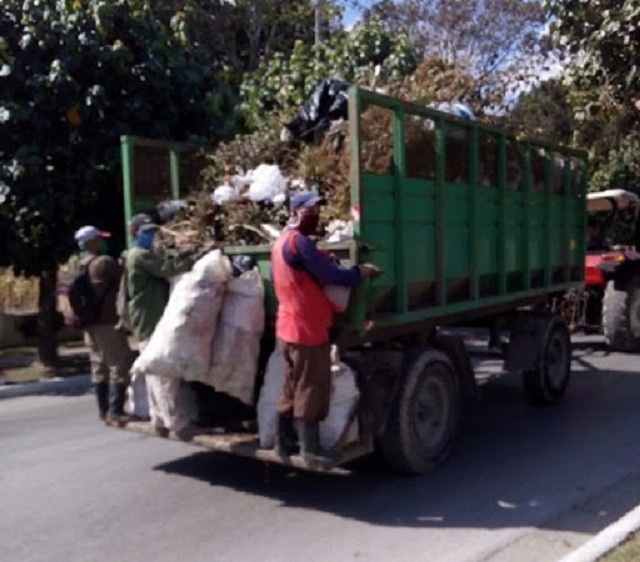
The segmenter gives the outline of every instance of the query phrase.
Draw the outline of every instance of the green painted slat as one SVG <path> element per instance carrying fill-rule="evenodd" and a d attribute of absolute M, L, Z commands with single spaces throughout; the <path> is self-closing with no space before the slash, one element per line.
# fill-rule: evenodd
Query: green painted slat
<path fill-rule="evenodd" d="M 437 116 L 436 121 L 436 152 L 435 213 L 436 217 L 435 226 L 436 293 L 436 301 L 437 305 L 442 306 L 446 304 L 446 284 L 445 275 L 446 241 L 444 223 L 444 194 L 443 194 L 445 178 L 445 142 L 446 126 L 445 121 L 441 116 Z"/>
<path fill-rule="evenodd" d="M 545 196 L 545 252 L 544 279 L 544 284 L 547 286 L 551 285 L 553 260 L 552 259 L 552 247 L 553 241 L 551 195 L 552 187 L 552 162 L 550 153 L 546 150 L 545 155 L 545 163 L 544 178 L 545 188 L 544 192 Z"/>
<path fill-rule="evenodd" d="M 393 114 L 393 144 L 395 183 L 394 198 L 394 219 L 395 229 L 394 244 L 395 266 L 396 298 L 396 310 L 403 313 L 408 310 L 408 301 L 406 271 L 406 245 L 405 240 L 406 236 L 405 213 L 405 193 L 404 189 L 406 165 L 405 150 L 405 114 L 403 108 L 398 108 Z"/>
<path fill-rule="evenodd" d="M 496 242 L 498 249 L 498 291 L 500 295 L 504 295 L 507 289 L 506 260 L 506 204 L 507 174 L 506 134 L 501 134 L 498 139 L 498 154 L 499 170 L 498 179 L 499 189 L 498 230 Z"/>
<path fill-rule="evenodd" d="M 180 162 L 179 155 L 177 150 L 172 148 L 169 153 L 170 157 L 170 170 L 171 192 L 173 199 L 179 199 L 181 194 L 180 177 Z"/>
<path fill-rule="evenodd" d="M 477 125 L 471 129 L 470 148 L 470 176 L 469 180 L 474 187 L 470 187 L 469 194 L 469 234 L 470 260 L 469 264 L 470 270 L 470 295 L 472 300 L 479 299 L 479 284 L 478 261 L 479 252 L 478 211 L 478 197 L 482 188 L 478 186 L 479 182 L 479 147 L 480 131 Z"/>
<path fill-rule="evenodd" d="M 121 153 L 123 180 L 123 191 L 125 219 L 125 234 L 128 247 L 132 246 L 133 242 L 129 231 L 128 224 L 134 213 L 133 207 L 134 197 L 134 143 L 132 137 L 126 136 L 121 136 Z"/>

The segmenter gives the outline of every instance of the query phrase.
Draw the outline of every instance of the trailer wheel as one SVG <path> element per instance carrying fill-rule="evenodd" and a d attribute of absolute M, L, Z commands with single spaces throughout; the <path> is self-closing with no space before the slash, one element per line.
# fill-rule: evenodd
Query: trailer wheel
<path fill-rule="evenodd" d="M 555 404 L 564 396 L 570 379 L 572 354 L 570 336 L 566 325 L 558 316 L 552 316 L 547 324 L 540 340 L 542 347 L 535 369 L 522 372 L 525 392 L 529 400 L 535 404 Z"/>
<path fill-rule="evenodd" d="M 422 351 L 409 363 L 409 367 L 402 375 L 392 401 L 384 430 L 379 445 L 385 462 L 389 468 L 400 472 L 418 474 L 426 473 L 445 460 L 451 452 L 458 434 L 460 415 L 460 391 L 455 369 L 445 353 L 433 350 Z"/>
<path fill-rule="evenodd" d="M 612 351 L 633 352 L 640 351 L 640 278 L 634 276 L 626 279 L 613 279 L 608 281 L 604 293 L 602 318 L 604 335 L 607 344 Z"/>

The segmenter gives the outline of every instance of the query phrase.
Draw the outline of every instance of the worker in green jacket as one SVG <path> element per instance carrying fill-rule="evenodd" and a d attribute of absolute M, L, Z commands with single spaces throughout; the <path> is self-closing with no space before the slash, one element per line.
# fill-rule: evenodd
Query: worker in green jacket
<path fill-rule="evenodd" d="M 198 257 L 195 253 L 184 255 L 159 254 L 153 248 L 159 227 L 149 221 L 138 228 L 134 246 L 126 253 L 126 265 L 129 325 L 133 334 L 138 339 L 140 352 L 144 350 L 164 312 L 170 293 L 170 278 L 190 270 Z M 187 405 L 189 400 L 184 394 L 190 390 L 178 379 L 145 373 L 150 418 L 155 428 L 160 431 L 173 430 L 178 436 L 189 429 L 190 419 Z"/>

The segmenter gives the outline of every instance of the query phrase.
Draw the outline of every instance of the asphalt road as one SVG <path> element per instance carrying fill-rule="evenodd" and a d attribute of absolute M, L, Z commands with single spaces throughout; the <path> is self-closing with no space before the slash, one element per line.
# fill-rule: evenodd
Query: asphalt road
<path fill-rule="evenodd" d="M 372 459 L 358 463 L 348 476 L 319 475 L 286 470 L 247 460 L 200 451 L 192 446 L 106 428 L 97 423 L 92 396 L 48 396 L 7 399 L 0 403 L 0 558 L 3 562 L 52 561 L 128 562 L 201 561 L 315 561 L 543 562 L 559 559 L 640 502 L 640 376 L 637 357 L 606 353 L 593 338 L 579 340 L 575 348 L 574 377 L 564 403 L 554 408 L 533 408 L 525 402 L 518 377 L 503 377 L 486 383 L 454 457 L 438 471 L 423 477 L 399 477 L 388 473 Z"/>

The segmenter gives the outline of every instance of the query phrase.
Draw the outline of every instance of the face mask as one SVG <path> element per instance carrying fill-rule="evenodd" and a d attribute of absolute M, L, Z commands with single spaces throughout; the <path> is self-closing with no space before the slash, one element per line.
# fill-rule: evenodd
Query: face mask
<path fill-rule="evenodd" d="M 155 236 L 156 232 L 155 230 L 146 230 L 139 233 L 137 239 L 137 245 L 142 248 L 149 250 L 152 249 Z"/>
<path fill-rule="evenodd" d="M 317 229 L 319 223 L 320 217 L 318 214 L 308 214 L 301 217 L 297 228 L 301 234 L 306 235 L 311 235 L 315 233 Z"/>

